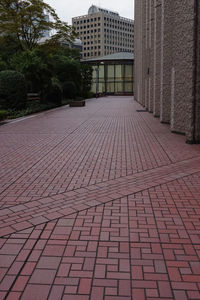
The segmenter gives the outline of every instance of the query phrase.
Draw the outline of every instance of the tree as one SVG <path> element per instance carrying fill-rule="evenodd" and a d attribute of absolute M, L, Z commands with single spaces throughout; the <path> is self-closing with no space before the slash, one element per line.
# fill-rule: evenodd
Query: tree
<path fill-rule="evenodd" d="M 24 74 L 27 83 L 28 91 L 29 92 L 36 92 L 40 93 L 41 101 L 41 102 L 45 100 L 45 94 L 48 90 L 51 85 L 51 80 L 52 74 L 47 64 L 37 55 L 37 51 L 35 50 L 29 51 L 31 50 L 27 50 L 27 51 L 17 53 L 17 54 L 13 56 L 10 60 L 10 67 L 15 70 L 23 74 Z"/>
<path fill-rule="evenodd" d="M 92 76 L 92 66 L 84 63 L 84 64 L 82 63 L 80 67 L 81 83 L 81 95 L 86 98 L 87 97 L 90 90 L 91 90 Z"/>
<path fill-rule="evenodd" d="M 22 50 L 31 50 L 36 47 L 39 41 L 44 35 L 44 31 L 49 30 L 55 30 L 55 34 L 51 37 L 52 41 L 56 41 L 61 38 L 68 41 L 73 41 L 75 34 L 73 28 L 60 20 L 52 7 L 41 0 L 0 0 L 0 35 L 11 34 L 15 35 L 20 45 Z M 46 17 L 48 14 L 49 18 Z"/>
<path fill-rule="evenodd" d="M 10 58 L 14 55 L 21 50 L 17 39 L 14 35 L 1 35 L 0 38 L 0 55 L 5 62 L 8 63 Z"/>
<path fill-rule="evenodd" d="M 80 63 L 74 59 L 72 59 L 63 55 L 54 55 L 52 58 L 52 69 L 54 76 L 58 78 L 61 83 L 63 83 L 67 81 L 72 81 L 76 84 L 77 88 L 78 89 L 80 85 L 80 79 L 81 81 L 80 74 Z"/>
<path fill-rule="evenodd" d="M 14 71 L 9 70 L 5 70 L 0 72 L 0 107 L 4 109 L 21 109 L 26 107 L 27 95 L 26 86 L 26 82 L 24 77 L 21 73 Z"/>

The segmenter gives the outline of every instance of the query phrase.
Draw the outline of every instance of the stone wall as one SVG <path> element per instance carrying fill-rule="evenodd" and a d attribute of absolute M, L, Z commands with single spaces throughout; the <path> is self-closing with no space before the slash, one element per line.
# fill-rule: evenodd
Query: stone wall
<path fill-rule="evenodd" d="M 135 0 L 135 88 L 134 92 L 136 100 L 153 113 L 155 117 L 159 117 L 161 122 L 170 124 L 171 131 L 186 135 L 187 142 L 200 142 L 200 50 L 199 44 L 200 40 L 199 19 L 200 12 L 198 0 Z"/>

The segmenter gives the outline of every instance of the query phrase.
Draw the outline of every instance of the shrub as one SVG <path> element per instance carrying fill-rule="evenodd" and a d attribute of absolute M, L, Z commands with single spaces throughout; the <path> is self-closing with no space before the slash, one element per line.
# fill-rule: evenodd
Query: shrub
<path fill-rule="evenodd" d="M 32 50 L 34 51 L 29 51 L 19 52 L 12 56 L 12 57 L 9 62 L 9 63 L 12 69 L 21 73 L 24 74 L 27 84 L 27 88 L 29 93 L 40 93 L 41 97 L 40 96 L 41 102 L 44 102 L 43 96 L 45 96 L 45 90 L 48 90 L 50 85 L 51 85 L 51 76 L 52 78 L 51 70 L 49 67 L 42 58 L 38 56 L 36 50 Z"/>
<path fill-rule="evenodd" d="M 81 79 L 81 85 L 80 83 L 81 89 L 81 96 L 83 96 L 85 98 L 89 97 L 88 96 L 89 91 L 91 90 L 92 76 L 92 69 L 91 65 L 83 64 L 82 63 L 80 67 Z"/>
<path fill-rule="evenodd" d="M 77 93 L 77 89 L 75 83 L 72 81 L 68 81 L 64 83 L 63 84 L 63 94 L 64 98 L 73 99 L 76 97 Z"/>
<path fill-rule="evenodd" d="M 90 99 L 95 97 L 95 94 L 91 91 L 89 91 L 87 95 L 87 98 Z"/>
<path fill-rule="evenodd" d="M 5 118 L 6 120 L 7 115 L 7 111 L 3 110 L 0 110 L 0 121 L 4 120 Z"/>
<path fill-rule="evenodd" d="M 80 96 L 77 97 L 73 100 L 77 101 L 81 101 L 85 99 L 86 98 L 84 98 Z"/>
<path fill-rule="evenodd" d="M 25 107 L 26 107 L 27 99 L 27 95 L 26 84 L 24 76 L 20 73 L 15 71 L 5 70 L 7 71 L 1 71 L 0 74 L 0 107 L 4 109 L 21 109 Z"/>
<path fill-rule="evenodd" d="M 52 59 L 52 69 L 54 76 L 58 78 L 60 82 L 64 83 L 64 82 L 68 81 L 72 81 L 75 83 L 77 83 L 77 88 L 79 87 L 81 79 L 80 74 L 80 64 L 79 62 L 75 60 L 70 58 L 63 55 L 54 55 Z"/>
<path fill-rule="evenodd" d="M 62 103 L 62 90 L 60 86 L 58 84 L 54 83 L 55 84 L 52 84 L 49 91 L 47 92 L 46 97 L 46 102 L 56 103 L 57 105 L 61 105 Z"/>
<path fill-rule="evenodd" d="M 7 69 L 7 65 L 5 61 L 3 61 L 3 60 L 0 56 L 0 71 L 2 71 Z"/>

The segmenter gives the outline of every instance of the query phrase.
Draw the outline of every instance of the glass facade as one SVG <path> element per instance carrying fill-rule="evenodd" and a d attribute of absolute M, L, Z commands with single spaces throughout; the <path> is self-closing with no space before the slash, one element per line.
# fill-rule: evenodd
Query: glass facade
<path fill-rule="evenodd" d="M 103 94 L 101 93 L 110 94 L 133 94 L 133 64 L 129 62 L 130 63 L 121 62 L 123 63 L 118 62 L 114 63 L 113 62 L 107 63 L 93 64 L 93 69 L 92 92 Z"/>

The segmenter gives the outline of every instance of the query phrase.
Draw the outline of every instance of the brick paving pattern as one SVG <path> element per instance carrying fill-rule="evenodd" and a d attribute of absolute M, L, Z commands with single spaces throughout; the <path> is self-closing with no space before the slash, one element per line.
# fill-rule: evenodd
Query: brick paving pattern
<path fill-rule="evenodd" d="M 0 127 L 0 156 L 1 160 L 0 181 L 0 299 L 27 300 L 107 300 L 200 299 L 200 145 L 185 145 L 183 136 L 171 134 L 167 125 L 161 124 L 148 113 L 136 111 L 142 108 L 130 97 L 108 97 L 95 100 L 88 100 L 85 108 L 60 108 Z"/>

